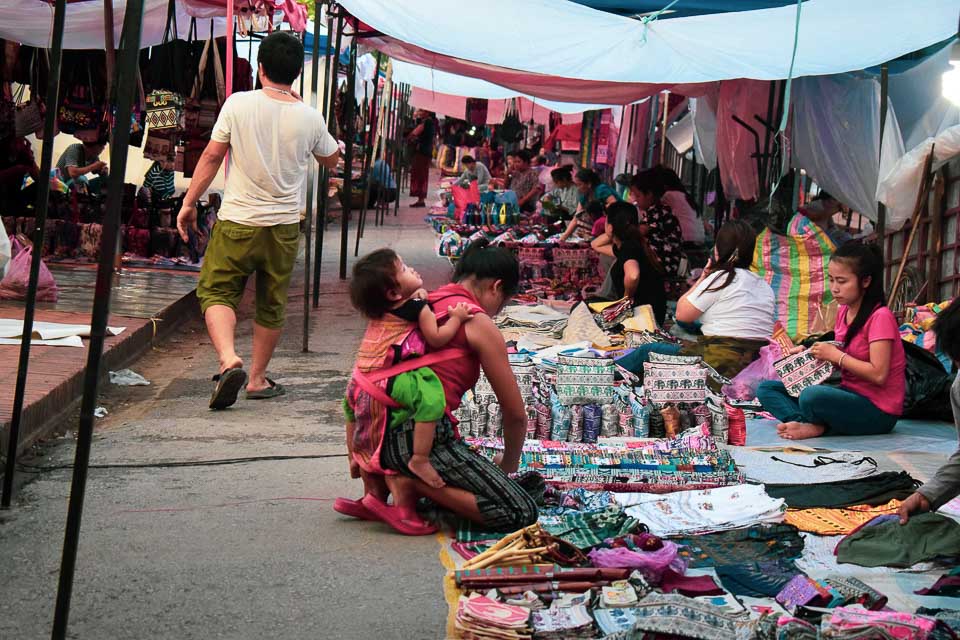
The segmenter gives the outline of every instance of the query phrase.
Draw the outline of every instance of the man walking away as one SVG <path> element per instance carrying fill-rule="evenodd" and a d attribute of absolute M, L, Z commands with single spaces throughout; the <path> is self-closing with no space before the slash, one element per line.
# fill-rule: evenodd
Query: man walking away
<path fill-rule="evenodd" d="M 311 156 L 328 169 L 336 168 L 339 155 L 338 143 L 330 134 L 320 113 L 304 104 L 291 86 L 302 70 L 304 54 L 300 41 L 289 33 L 277 32 L 262 40 L 258 56 L 258 73 L 263 89 L 233 94 L 224 104 L 208 144 L 200 160 L 176 221 L 182 240 L 197 232 L 197 202 L 215 177 L 226 154 L 230 152 L 224 199 L 206 251 L 197 291 L 207 328 L 219 360 L 219 374 L 213 378 L 217 383 L 209 404 L 211 409 L 222 409 L 233 405 L 245 384 L 247 399 L 267 399 L 284 395 L 284 388 L 266 377 L 266 369 L 279 339 L 284 322 L 288 288 L 299 244 L 300 190 Z M 256 303 L 252 359 L 249 380 L 235 348 L 236 310 L 242 298 L 248 276 L 256 273 Z"/>

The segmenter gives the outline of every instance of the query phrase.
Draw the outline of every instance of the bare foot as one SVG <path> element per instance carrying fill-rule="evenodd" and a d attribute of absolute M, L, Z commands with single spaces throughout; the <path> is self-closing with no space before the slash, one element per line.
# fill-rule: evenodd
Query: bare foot
<path fill-rule="evenodd" d="M 414 454 L 410 459 L 407 465 L 409 470 L 429 486 L 435 488 L 441 488 L 445 486 L 445 483 L 434 468 L 427 457 Z"/>
<path fill-rule="evenodd" d="M 781 438 L 792 440 L 800 440 L 819 437 L 823 435 L 826 430 L 824 426 L 800 422 L 789 422 L 778 425 L 777 430 Z"/>

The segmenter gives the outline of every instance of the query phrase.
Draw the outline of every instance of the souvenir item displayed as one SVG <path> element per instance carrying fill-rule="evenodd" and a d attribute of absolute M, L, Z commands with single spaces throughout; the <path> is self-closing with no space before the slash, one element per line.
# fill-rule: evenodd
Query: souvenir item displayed
<path fill-rule="evenodd" d="M 614 364 L 612 359 L 567 356 L 561 355 L 558 359 L 557 394 L 564 405 L 584 404 L 611 404 L 614 400 Z"/>
<path fill-rule="evenodd" d="M 834 365 L 828 361 L 819 360 L 812 355 L 809 348 L 800 353 L 787 356 L 774 362 L 774 368 L 791 396 L 798 397 L 805 388 L 823 383 L 830 377 L 834 370 Z"/>

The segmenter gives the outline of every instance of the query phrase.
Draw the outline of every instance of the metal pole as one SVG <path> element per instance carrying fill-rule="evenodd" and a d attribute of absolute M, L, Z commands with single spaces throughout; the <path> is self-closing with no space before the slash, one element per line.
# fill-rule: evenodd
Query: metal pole
<path fill-rule="evenodd" d="M 396 109 L 397 86 L 391 79 L 389 95 L 387 99 L 386 114 L 388 121 L 385 130 L 385 155 L 397 185 L 397 202 L 401 196 L 402 186 L 399 170 L 395 132 L 397 118 Z M 385 219 L 390 207 L 390 203 L 382 202 L 380 208 L 380 225 L 385 224 Z"/>
<path fill-rule="evenodd" d="M 401 84 L 399 100 L 400 118 L 397 130 L 398 142 L 398 151 L 400 159 L 400 173 L 401 179 L 409 178 L 409 167 L 406 166 L 407 156 L 404 152 L 402 143 L 403 137 L 403 132 L 406 128 L 409 122 L 409 107 L 408 103 L 409 95 L 409 89 L 407 84 Z M 398 216 L 399 208 L 399 196 L 395 202 L 394 213 L 395 217 Z"/>
<path fill-rule="evenodd" d="M 308 166 L 306 204 L 304 271 L 302 352 L 307 353 L 309 349 L 310 323 L 310 306 L 309 302 L 312 248 L 314 190 L 317 179 L 317 166 L 311 161 Z M 321 5 L 320 0 L 314 0 L 315 17 L 312 52 L 310 104 L 315 110 L 317 106 L 317 93 L 319 77 L 319 35 L 316 28 L 316 19 L 319 19 Z M 303 91 L 304 79 L 304 73 L 301 73 L 301 96 Z"/>
<path fill-rule="evenodd" d="M 23 326 L 12 414 L 6 454 L 6 460 L 0 506 L 7 510 L 11 503 L 26 382 L 28 370 L 37 291 L 49 197 L 49 179 L 44 177 L 50 175 L 57 115 L 57 109 L 50 108 L 45 115 L 43 143 L 41 153 L 40 177 L 37 182 L 34 227 L 32 235 L 33 249 L 23 321 Z M 48 103 L 54 105 L 59 104 L 59 96 L 65 14 L 65 0 L 57 0 L 55 5 L 52 37 L 49 61 L 50 65 L 47 94 Z"/>
<path fill-rule="evenodd" d="M 655 144 L 655 134 L 658 117 L 659 98 L 659 94 L 650 97 L 651 104 L 650 109 L 650 117 L 648 127 L 648 134 L 645 143 L 646 147 L 644 156 L 645 166 L 642 168 L 650 168 L 653 163 L 653 155 Z"/>
<path fill-rule="evenodd" d="M 882 157 L 882 147 L 885 130 L 886 119 L 888 107 L 888 66 L 885 62 L 881 67 L 880 128 L 878 162 Z M 878 211 L 876 231 L 877 238 L 880 246 L 881 258 L 885 253 L 886 209 L 884 203 L 878 203 Z M 886 268 L 884 268 L 884 274 L 886 274 Z"/>
<path fill-rule="evenodd" d="M 352 176 L 355 128 L 354 108 L 355 104 L 355 80 L 358 39 L 358 21 L 354 20 L 353 25 L 353 37 L 351 41 L 347 77 L 347 86 L 344 110 L 344 117 L 345 121 L 344 132 L 345 137 L 344 170 L 341 227 L 339 266 L 339 276 L 342 281 L 347 278 L 347 263 L 349 218 L 352 206 L 352 192 L 353 180 Z"/>
<path fill-rule="evenodd" d="M 66 636 L 87 477 L 103 349 L 110 305 L 114 261 L 119 233 L 131 114 L 136 90 L 136 78 L 143 20 L 143 0 L 127 0 L 118 61 L 116 118 L 114 128 L 110 164 L 113 169 L 110 175 L 91 321 L 90 339 L 84 382 L 76 449 L 52 635 L 53 640 L 63 640 Z M 62 29 L 62 0 L 58 4 Z M 51 81 L 57 76 L 51 72 Z"/>
<path fill-rule="evenodd" d="M 370 170 L 373 165 L 373 159 L 375 152 L 376 134 L 375 127 L 379 125 L 379 110 L 376 109 L 379 85 L 379 70 L 382 54 L 378 51 L 375 57 L 376 61 L 376 70 L 374 80 L 373 96 L 369 103 L 365 101 L 364 107 L 366 111 L 363 135 L 364 143 L 364 172 L 366 180 L 364 195 L 358 228 L 355 251 L 355 257 L 358 256 L 360 239 L 363 235 L 370 192 L 371 180 Z M 376 119 L 372 114 L 377 114 Z M 370 125 L 375 122 L 374 126 Z"/>
<path fill-rule="evenodd" d="M 666 135 L 669 113 L 669 101 L 670 95 L 668 91 L 663 92 L 664 97 L 663 116 L 662 120 L 661 143 L 659 157 L 659 164 L 663 165 L 667 141 Z"/>
<path fill-rule="evenodd" d="M 333 14 L 328 12 L 328 26 L 325 75 L 324 114 L 328 128 L 336 137 L 337 134 L 335 112 L 338 82 L 339 53 L 342 40 L 342 33 L 344 20 L 342 14 L 337 15 L 335 42 L 334 49 L 330 49 L 330 34 L 333 27 Z M 315 267 L 313 277 L 313 308 L 318 308 L 324 237 L 327 224 L 327 213 L 329 205 L 329 181 L 332 170 L 324 168 L 322 176 L 321 187 L 318 193 L 320 204 L 317 211 L 318 221 L 316 232 L 315 257 Z M 333 7 L 328 4 L 328 11 Z"/>

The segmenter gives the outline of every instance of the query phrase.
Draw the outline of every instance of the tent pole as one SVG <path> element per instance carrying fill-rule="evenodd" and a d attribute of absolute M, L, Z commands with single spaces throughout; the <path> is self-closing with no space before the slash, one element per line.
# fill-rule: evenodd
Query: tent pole
<path fill-rule="evenodd" d="M 367 100 L 367 91 L 365 86 L 364 119 L 364 126 L 362 134 L 364 157 L 364 174 L 365 178 L 364 199 L 362 205 L 357 235 L 355 251 L 355 257 L 358 256 L 360 239 L 363 235 L 368 207 L 371 182 L 370 170 L 373 164 L 374 146 L 376 136 L 372 124 L 374 120 L 373 114 L 377 101 L 379 82 L 379 70 L 381 55 L 379 50 L 375 56 L 376 64 L 372 99 Z M 379 124 L 379 119 L 375 120 Z"/>
<path fill-rule="evenodd" d="M 116 118 L 113 135 L 114 144 L 110 148 L 112 172 L 110 176 L 91 319 L 91 328 L 72 479 L 52 635 L 53 640 L 61 640 L 66 637 L 93 431 L 102 357 L 110 304 L 114 262 L 120 225 L 124 180 L 130 131 L 130 120 L 136 89 L 136 78 L 143 21 L 144 0 L 127 0 L 118 63 Z M 58 0 L 58 5 L 62 29 L 62 0 Z M 51 72 L 51 79 L 57 78 Z"/>
<path fill-rule="evenodd" d="M 660 95 L 656 94 L 650 98 L 651 103 L 650 110 L 650 117 L 648 125 L 648 134 L 645 143 L 645 152 L 644 156 L 645 166 L 642 168 L 650 168 L 653 164 L 653 157 L 655 145 L 655 135 L 659 111 L 658 113 Z"/>
<path fill-rule="evenodd" d="M 227 51 L 226 64 L 226 75 L 225 79 L 226 85 L 226 90 L 225 94 L 227 98 L 232 94 L 234 69 L 234 56 L 235 38 L 234 27 L 235 21 L 234 14 L 234 0 L 227 0 L 227 12 L 226 47 Z"/>
<path fill-rule="evenodd" d="M 0 507 L 8 509 L 11 503 L 19 442 L 19 436 L 29 362 L 42 250 L 32 252 L 29 281 L 25 302 L 22 333 L 13 406 L 7 448 Z M 65 0 L 57 0 L 55 4 L 49 61 L 50 66 L 47 93 L 49 104 L 59 104 L 61 68 L 65 19 Z M 49 180 L 37 180 L 34 226 L 32 237 L 33 246 L 39 248 L 43 246 L 49 196 Z M 44 133 L 41 152 L 40 176 L 48 176 L 52 167 L 52 160 L 57 113 L 57 109 L 47 109 L 44 121 Z"/>
<path fill-rule="evenodd" d="M 395 135 L 396 121 L 396 100 L 397 90 L 396 85 L 392 80 L 391 75 L 390 86 L 390 91 L 387 99 L 386 112 L 388 119 L 387 127 L 385 135 L 385 148 L 388 166 L 390 167 L 398 186 L 398 191 L 396 200 L 399 200 L 402 189 L 401 178 L 399 172 L 399 168 Z M 384 201 L 381 206 L 380 215 L 380 224 L 384 226 L 386 217 L 390 208 L 390 203 Z"/>
<path fill-rule="evenodd" d="M 409 102 L 411 91 L 411 86 L 403 83 L 401 94 L 401 112 L 403 116 L 402 124 L 406 129 L 412 117 L 412 114 Z M 411 166 L 406 166 L 411 158 L 406 155 L 403 166 L 403 174 L 409 184 Z M 399 197 L 395 206 L 394 215 L 398 217 L 399 209 Z M 403 129 L 398 131 L 398 135 L 402 141 Z"/>
<path fill-rule="evenodd" d="M 395 101 L 395 120 L 394 124 L 395 146 L 395 156 L 397 165 L 398 185 L 402 191 L 404 180 L 406 179 L 405 154 L 403 147 L 402 136 L 406 121 L 405 110 L 405 106 L 402 99 L 404 89 L 404 85 L 401 83 L 397 85 Z M 394 205 L 394 216 L 398 215 L 400 198 L 398 193 L 398 197 Z"/>
<path fill-rule="evenodd" d="M 344 109 L 344 132 L 345 139 L 344 170 L 341 227 L 339 266 L 339 276 L 341 280 L 347 279 L 347 262 L 349 219 L 352 207 L 352 194 L 353 180 L 352 176 L 355 130 L 356 126 L 354 109 L 355 103 L 355 84 L 356 62 L 358 42 L 358 21 L 353 20 L 353 37 L 350 44 L 349 63 L 347 73 L 347 88 Z"/>
<path fill-rule="evenodd" d="M 310 289 L 311 261 L 314 208 L 314 191 L 317 180 L 317 165 L 311 161 L 308 165 L 306 198 L 305 207 L 306 211 L 304 236 L 305 240 L 304 263 L 303 318 L 302 337 L 302 352 L 309 352 L 310 322 Z M 317 106 L 317 93 L 319 77 L 319 35 L 316 28 L 316 21 L 320 14 L 321 0 L 314 0 L 315 15 L 312 54 L 310 104 L 315 110 Z M 303 94 L 304 78 L 305 73 L 300 73 L 301 95 Z"/>
<path fill-rule="evenodd" d="M 659 162 L 662 166 L 664 162 L 667 141 L 666 136 L 669 114 L 669 102 L 670 94 L 667 90 L 663 92 L 664 99 L 661 138 L 661 143 L 659 157 Z"/>
<path fill-rule="evenodd" d="M 113 0 L 104 0 L 103 19 L 104 17 L 104 42 L 106 66 L 106 89 L 105 94 L 109 102 L 112 95 L 113 81 L 113 77 L 116 67 L 116 54 L 114 38 L 114 11 Z"/>
<path fill-rule="evenodd" d="M 882 146 L 885 133 L 885 129 L 888 107 L 888 65 L 885 63 L 881 65 L 880 98 L 880 126 L 878 162 L 882 159 Z M 881 253 L 881 259 L 885 258 L 886 248 L 886 244 L 885 240 L 886 232 L 886 208 L 883 202 L 878 202 L 878 208 L 876 230 L 876 234 Z M 886 268 L 884 268 L 884 274 L 886 274 Z"/>
<path fill-rule="evenodd" d="M 343 19 L 342 14 L 338 13 L 334 49 L 330 47 L 331 42 L 330 37 L 333 27 L 332 4 L 327 4 L 328 10 L 328 20 L 327 43 L 325 57 L 324 117 L 328 128 L 336 137 L 336 128 L 335 109 L 338 81 L 339 50 L 341 42 Z M 329 182 L 331 174 L 336 170 L 323 168 L 323 177 L 318 195 L 322 206 L 318 207 L 313 280 L 313 308 L 318 308 L 324 237 L 327 224 L 327 215 L 329 204 Z"/>

